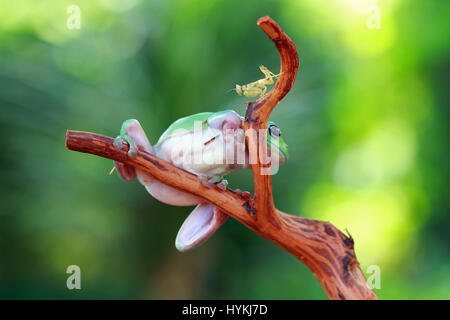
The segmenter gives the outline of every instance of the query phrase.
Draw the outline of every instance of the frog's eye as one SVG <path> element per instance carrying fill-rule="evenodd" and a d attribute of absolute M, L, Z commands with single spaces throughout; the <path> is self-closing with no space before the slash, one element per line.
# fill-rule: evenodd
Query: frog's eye
<path fill-rule="evenodd" d="M 271 137 L 279 138 L 281 136 L 281 132 L 279 128 L 275 125 L 270 125 L 269 128 L 269 132 Z"/>

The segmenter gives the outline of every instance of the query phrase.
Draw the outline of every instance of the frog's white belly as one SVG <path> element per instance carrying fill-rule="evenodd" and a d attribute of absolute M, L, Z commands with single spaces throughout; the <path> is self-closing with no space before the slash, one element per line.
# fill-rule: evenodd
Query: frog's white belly
<path fill-rule="evenodd" d="M 207 176 L 209 177 L 222 176 L 232 171 L 244 168 L 248 168 L 248 156 L 245 147 L 245 141 L 243 133 L 239 132 L 238 137 L 223 134 L 221 130 L 208 128 L 200 131 L 175 134 L 161 141 L 154 147 L 156 155 L 168 161 L 181 168 L 200 176 Z"/>

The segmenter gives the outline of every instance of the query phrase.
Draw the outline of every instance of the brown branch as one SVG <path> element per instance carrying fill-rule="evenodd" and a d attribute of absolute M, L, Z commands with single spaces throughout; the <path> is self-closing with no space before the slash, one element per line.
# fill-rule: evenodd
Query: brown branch
<path fill-rule="evenodd" d="M 114 147 L 112 138 L 96 134 L 69 130 L 66 137 L 66 147 L 70 150 L 89 153 L 125 163 L 144 171 L 164 183 L 202 198 L 218 207 L 256 233 L 280 246 L 301 260 L 316 276 L 330 299 L 378 299 L 367 284 L 355 255 L 352 238 L 345 235 L 331 224 L 301 217 L 286 214 L 274 208 L 270 175 L 261 175 L 260 170 L 266 158 L 267 147 L 264 143 L 257 147 L 257 137 L 248 136 L 249 153 L 257 156 L 258 162 L 252 166 L 255 185 L 255 198 L 251 199 L 231 190 L 223 190 L 216 187 L 206 187 L 196 176 L 173 165 L 156 156 L 140 150 L 136 158 L 128 158 L 126 144 L 122 150 Z M 252 103 L 248 104 L 246 113 L 245 130 L 266 128 L 271 111 L 292 87 L 298 68 L 298 56 L 294 45 L 275 22 L 267 16 L 258 20 L 258 24 L 275 43 L 281 58 L 281 74 L 275 86 L 269 93 Z M 261 160 L 259 154 L 263 156 Z"/>
<path fill-rule="evenodd" d="M 281 222 L 274 206 L 272 189 L 271 176 L 267 174 L 261 174 L 261 168 L 265 167 L 270 162 L 267 153 L 267 142 L 266 131 L 267 125 L 271 112 L 278 103 L 289 91 L 294 83 L 299 65 L 299 61 L 297 51 L 295 46 L 291 39 L 284 33 L 278 24 L 269 17 L 266 16 L 259 19 L 257 23 L 260 28 L 265 32 L 275 45 L 279 53 L 281 60 L 281 65 L 280 76 L 274 87 L 265 95 L 253 102 L 248 103 L 245 115 L 244 127 L 246 131 L 250 129 L 256 134 L 246 134 L 252 166 L 255 189 L 256 210 L 258 211 L 257 220 L 259 228 L 265 228 L 269 223 L 279 227 Z"/>

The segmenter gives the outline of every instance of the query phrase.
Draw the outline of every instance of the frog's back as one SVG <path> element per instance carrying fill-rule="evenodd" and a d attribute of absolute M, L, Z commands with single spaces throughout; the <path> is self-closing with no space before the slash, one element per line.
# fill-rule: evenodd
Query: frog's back
<path fill-rule="evenodd" d="M 214 113 L 212 112 L 202 112 L 204 113 L 199 113 L 182 118 L 179 119 L 172 123 L 160 137 L 158 143 L 174 133 L 177 130 L 183 129 L 184 130 L 190 131 L 194 130 L 194 124 L 198 121 L 203 122 L 207 120 L 209 116 L 210 116 Z"/>

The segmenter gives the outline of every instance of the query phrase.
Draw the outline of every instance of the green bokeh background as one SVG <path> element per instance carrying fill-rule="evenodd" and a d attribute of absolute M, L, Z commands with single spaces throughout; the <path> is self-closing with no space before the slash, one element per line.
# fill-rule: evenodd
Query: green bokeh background
<path fill-rule="evenodd" d="M 78 0 L 62 1 L 0 0 L 0 128 L 2 139 L 0 162 L 1 193 L 0 234 L 0 298 L 7 298 L 246 299 L 327 299 L 312 273 L 292 256 L 231 219 L 206 243 L 192 252 L 178 253 L 173 244 L 178 228 L 192 208 L 167 206 L 150 197 L 138 182 L 124 183 L 116 175 L 108 176 L 112 161 L 64 149 L 65 129 L 85 130 L 116 137 L 123 119 L 138 118 L 153 143 L 170 123 L 181 117 L 199 112 L 233 109 L 242 114 L 248 99 L 228 91 L 237 83 L 244 84 L 262 77 L 257 67 L 262 64 L 277 73 L 280 59 L 273 45 L 255 23 L 260 16 L 269 15 L 278 22 L 296 44 L 301 64 L 295 85 L 270 118 L 281 126 L 292 157 L 273 178 L 275 203 L 284 212 L 332 222 L 343 231 L 346 227 L 356 241 L 356 252 L 364 272 L 373 264 L 381 268 L 381 288 L 374 291 L 381 299 L 450 299 L 449 135 L 450 3 L 445 1 L 288 0 L 284 1 L 186 0 Z M 81 291 L 66 289 L 66 268 L 74 263 L 82 269 Z M 229 175 L 230 187 L 253 190 L 250 170 Z M 74 4 L 81 8 L 81 29 L 67 29 L 67 7 Z M 380 9 L 381 29 L 368 28 L 368 7 L 376 2 Z"/>

